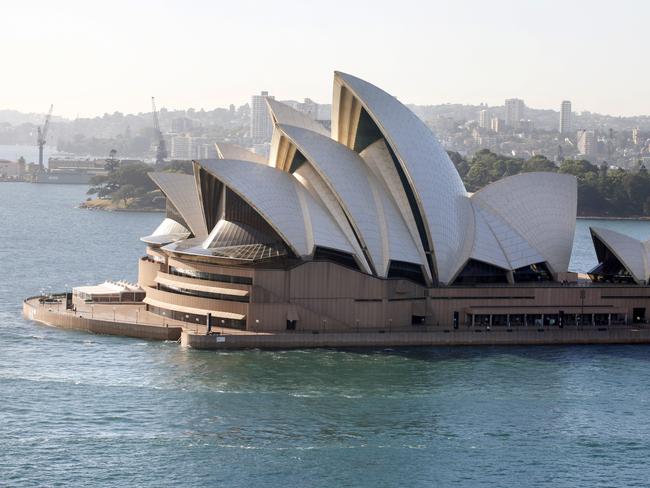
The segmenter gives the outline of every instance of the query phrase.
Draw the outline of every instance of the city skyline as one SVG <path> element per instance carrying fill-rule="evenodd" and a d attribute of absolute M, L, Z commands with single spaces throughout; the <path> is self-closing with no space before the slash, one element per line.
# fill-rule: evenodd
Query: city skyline
<path fill-rule="evenodd" d="M 646 67 L 632 47 L 642 44 L 643 21 L 650 7 L 639 1 L 622 1 L 614 11 L 606 2 L 532 2 L 526 6 L 511 0 L 500 0 L 486 4 L 466 1 L 451 5 L 433 1 L 425 5 L 408 0 L 390 8 L 387 2 L 332 2 L 322 6 L 308 6 L 288 0 L 277 1 L 273 9 L 261 10 L 255 1 L 213 5 L 207 1 L 155 3 L 147 0 L 134 5 L 121 1 L 93 4 L 70 0 L 54 5 L 36 1 L 36 5 L 6 7 L 6 19 L 11 19 L 0 34 L 1 42 L 16 49 L 9 49 L 3 66 L 8 73 L 0 99 L 0 107 L 27 112 L 43 112 L 54 102 L 58 114 L 68 118 L 93 116 L 116 111 L 127 113 L 147 112 L 151 94 L 157 96 L 162 106 L 206 108 L 245 104 L 252 94 L 265 90 L 279 98 L 328 100 L 331 90 L 330 73 L 337 69 L 375 78 L 392 91 L 403 94 L 402 102 L 423 105 L 454 103 L 500 105 L 506 98 L 521 98 L 531 107 L 556 109 L 562 100 L 572 100 L 575 112 L 589 111 L 622 116 L 650 114 Z M 372 53 L 352 39 L 358 37 L 373 39 Z M 560 11 L 564 25 L 575 25 L 558 31 L 554 26 Z M 604 48 L 616 51 L 617 56 L 601 57 Z M 590 46 L 578 54 L 570 46 Z M 35 19 L 32 14 L 36 7 L 42 13 Z M 290 22 L 293 29 L 278 29 Z M 634 68 L 634 77 L 624 74 Z M 390 22 L 390 36 L 384 33 Z"/>

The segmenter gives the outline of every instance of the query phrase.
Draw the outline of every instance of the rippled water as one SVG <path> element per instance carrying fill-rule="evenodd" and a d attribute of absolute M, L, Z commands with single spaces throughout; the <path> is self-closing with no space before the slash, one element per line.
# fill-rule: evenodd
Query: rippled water
<path fill-rule="evenodd" d="M 105 277 L 135 279 L 137 260 L 143 249 L 137 238 L 155 227 L 161 215 L 90 212 L 73 208 L 83 197 L 83 187 L 0 183 L 0 410 L 0 486 L 315 486 L 319 487 L 538 486 L 647 486 L 650 478 L 650 347 L 427 348 L 392 351 L 211 352 L 184 350 L 174 343 L 160 343 L 58 330 L 21 319 L 20 300 L 47 285 L 58 291 L 68 284 L 102 281 Z M 587 228 L 595 222 L 579 221 L 572 266 L 584 270 L 594 263 Z M 644 237 L 650 237 L 649 222 L 596 222 Z"/>

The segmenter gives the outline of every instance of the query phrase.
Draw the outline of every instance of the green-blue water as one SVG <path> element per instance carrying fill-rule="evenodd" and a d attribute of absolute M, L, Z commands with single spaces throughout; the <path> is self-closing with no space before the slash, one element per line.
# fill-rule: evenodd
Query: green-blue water
<path fill-rule="evenodd" d="M 47 286 L 59 291 L 67 285 L 113 278 L 135 279 L 137 260 L 144 248 L 136 239 L 154 228 L 161 215 L 90 212 L 73 208 L 83 197 L 83 187 L 0 183 L 0 486 L 186 486 L 387 487 L 398 486 L 525 487 L 648 486 L 650 478 L 650 347 L 441 348 L 382 351 L 201 352 L 181 349 L 177 344 L 149 342 L 58 330 L 23 320 L 20 316 L 21 300 Z M 579 222 L 572 267 L 586 270 L 594 261 L 585 220 Z M 597 222 L 643 237 L 650 237 L 650 222 Z"/>

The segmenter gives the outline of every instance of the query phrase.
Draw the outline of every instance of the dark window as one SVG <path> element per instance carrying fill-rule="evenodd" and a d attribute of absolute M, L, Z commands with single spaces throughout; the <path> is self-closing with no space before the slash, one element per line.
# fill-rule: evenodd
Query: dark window
<path fill-rule="evenodd" d="M 608 314 L 604 314 L 600 313 L 602 314 L 594 314 L 594 319 L 595 325 L 609 325 L 609 316 Z"/>
<path fill-rule="evenodd" d="M 494 314 L 496 315 L 492 315 L 492 325 L 495 326 L 507 326 L 508 324 L 508 316 L 504 314 Z"/>
<path fill-rule="evenodd" d="M 316 261 L 320 260 L 329 261 L 357 270 L 360 270 L 354 258 L 351 254 L 336 250 L 322 247 L 316 247 L 313 259 Z"/>
<path fill-rule="evenodd" d="M 490 264 L 485 263 L 481 261 L 470 259 L 465 266 L 454 282 L 454 284 L 472 284 L 495 283 L 507 283 L 507 272 L 503 269 Z"/>
<path fill-rule="evenodd" d="M 591 279 L 595 282 L 624 283 L 634 283 L 634 279 L 628 270 L 610 250 L 597 238 L 592 234 L 594 245 L 599 263 L 598 265 L 588 272 Z"/>
<path fill-rule="evenodd" d="M 186 313 L 153 306 L 147 304 L 147 310 L 152 313 L 170 319 L 200 325 L 206 325 L 207 321 L 206 315 Z M 212 316 L 212 327 L 223 327 L 239 329 L 246 329 L 246 323 L 245 319 L 223 319 Z"/>
<path fill-rule="evenodd" d="M 297 320 L 287 320 L 286 325 L 286 329 L 289 330 L 295 330 L 296 328 Z"/>
<path fill-rule="evenodd" d="M 253 281 L 250 277 L 227 275 L 205 272 L 187 269 L 182 269 L 170 266 L 169 270 L 169 274 L 174 275 L 206 280 L 219 282 L 251 285 Z"/>
<path fill-rule="evenodd" d="M 644 308 L 634 308 L 633 311 L 633 323 L 644 323 L 645 321 L 646 309 Z"/>
<path fill-rule="evenodd" d="M 387 278 L 401 278 L 410 280 L 422 285 L 426 285 L 424 276 L 421 265 L 401 261 L 391 260 L 389 268 Z"/>
<path fill-rule="evenodd" d="M 515 283 L 530 282 L 541 282 L 552 281 L 552 276 L 545 263 L 537 263 L 514 270 L 513 275 L 514 281 Z"/>
<path fill-rule="evenodd" d="M 417 315 L 412 315 L 411 325 L 424 325 L 425 323 L 425 316 Z"/>
<path fill-rule="evenodd" d="M 490 315 L 488 314 L 476 314 L 474 317 L 474 325 L 477 326 L 489 326 L 490 324 Z"/>
<path fill-rule="evenodd" d="M 522 314 L 511 314 L 513 315 L 509 315 L 509 318 L 510 326 L 514 327 L 517 326 L 523 326 L 524 324 L 524 315 Z"/>
<path fill-rule="evenodd" d="M 183 288 L 159 284 L 158 289 L 162 291 L 189 296 L 194 296 L 204 298 L 249 303 L 249 296 L 242 296 L 209 292 L 202 291 Z"/>
<path fill-rule="evenodd" d="M 546 326 L 558 326 L 559 324 L 559 315 L 551 314 L 544 314 L 543 323 Z"/>
<path fill-rule="evenodd" d="M 529 326 L 541 326 L 542 324 L 542 315 L 540 314 L 530 314 L 526 315 L 526 325 Z"/>

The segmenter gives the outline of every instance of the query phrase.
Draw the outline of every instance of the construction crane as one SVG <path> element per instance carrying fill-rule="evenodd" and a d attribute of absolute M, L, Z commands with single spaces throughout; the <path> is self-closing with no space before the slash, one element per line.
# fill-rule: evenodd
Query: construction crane
<path fill-rule="evenodd" d="M 155 132 L 158 139 L 158 143 L 156 151 L 156 164 L 162 164 L 167 157 L 167 151 L 165 141 L 162 134 L 159 123 L 158 116 L 155 103 L 155 99 L 156 98 L 152 97 L 152 111 L 154 127 Z"/>
<path fill-rule="evenodd" d="M 38 128 L 37 144 L 39 149 L 39 168 L 40 172 L 44 172 L 43 158 L 43 154 L 44 148 L 52 114 L 53 110 L 53 106 L 52 104 L 45 119 L 43 126 Z"/>

